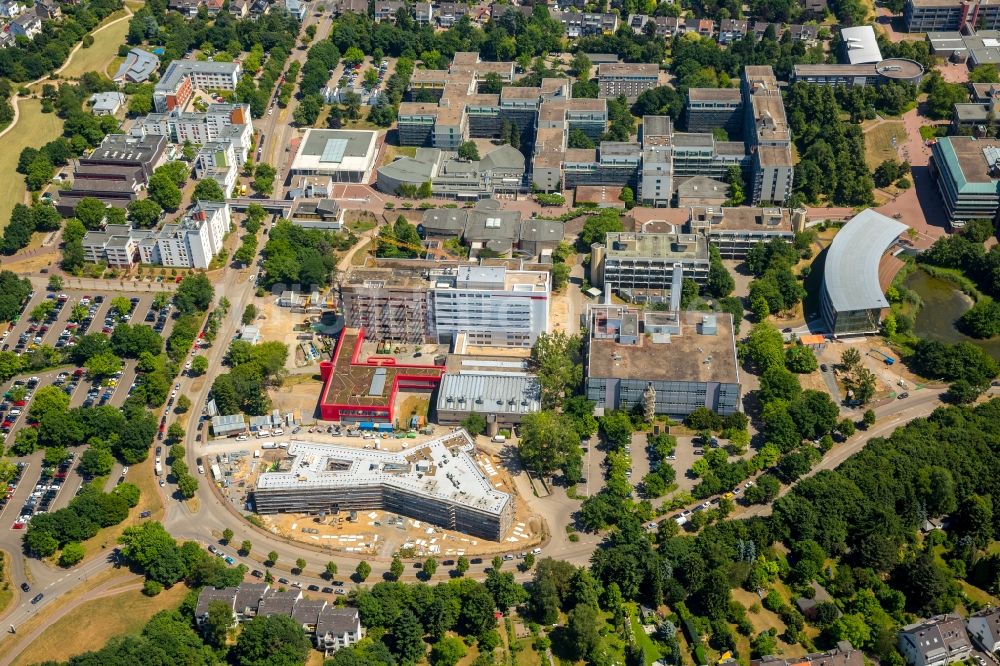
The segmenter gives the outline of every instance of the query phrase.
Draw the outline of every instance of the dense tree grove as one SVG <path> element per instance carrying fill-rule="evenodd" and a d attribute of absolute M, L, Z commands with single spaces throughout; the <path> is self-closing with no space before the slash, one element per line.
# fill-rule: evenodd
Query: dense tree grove
<path fill-rule="evenodd" d="M 352 246 L 358 239 L 352 234 L 344 235 L 322 230 L 301 228 L 287 221 L 280 221 L 271 230 L 263 250 L 265 258 L 264 267 L 266 277 L 265 284 L 270 287 L 276 284 L 299 284 L 306 288 L 312 285 L 322 287 L 329 284 L 336 262 L 335 250 L 344 250 Z"/>
<path fill-rule="evenodd" d="M 805 202 L 818 202 L 822 196 L 836 205 L 860 206 L 873 204 L 873 180 L 864 158 L 864 137 L 858 124 L 841 122 L 840 115 L 842 110 L 837 101 L 835 88 L 805 83 L 795 83 L 790 88 L 785 102 L 790 129 L 801 159 L 795 169 L 795 190 Z"/>

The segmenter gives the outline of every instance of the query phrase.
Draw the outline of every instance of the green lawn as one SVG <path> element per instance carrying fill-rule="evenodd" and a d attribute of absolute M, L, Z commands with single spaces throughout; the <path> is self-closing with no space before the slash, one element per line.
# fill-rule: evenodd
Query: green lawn
<path fill-rule="evenodd" d="M 119 11 L 108 17 L 105 21 L 105 25 L 98 28 L 92 33 L 95 41 L 88 49 L 82 47 L 75 52 L 67 66 L 59 73 L 64 78 L 77 78 L 88 71 L 96 71 L 104 74 L 108 63 L 117 56 L 118 49 L 125 41 L 129 23 L 128 19 L 119 21 L 110 26 L 106 25 L 128 15 L 123 11 Z"/>
<path fill-rule="evenodd" d="M 630 614 L 630 620 L 633 634 L 636 644 L 643 649 L 644 655 L 646 659 L 646 665 L 649 666 L 655 661 L 661 658 L 663 655 L 658 646 L 645 632 L 633 610 Z"/>
<path fill-rule="evenodd" d="M 61 135 L 63 126 L 62 121 L 55 113 L 42 114 L 40 100 L 28 99 L 19 101 L 19 118 L 16 126 L 0 139 L 0 171 L 5 177 L 0 180 L 0 230 L 7 225 L 14 204 L 24 202 L 25 192 L 25 185 L 23 176 L 15 172 L 19 156 L 24 148 L 30 146 L 37 148 Z"/>

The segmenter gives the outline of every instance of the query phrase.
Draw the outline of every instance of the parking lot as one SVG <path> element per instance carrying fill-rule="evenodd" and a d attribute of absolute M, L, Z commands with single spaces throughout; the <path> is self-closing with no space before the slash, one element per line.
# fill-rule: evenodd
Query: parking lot
<path fill-rule="evenodd" d="M 165 338 L 169 336 L 173 321 L 170 306 L 154 307 L 155 293 L 134 294 L 108 291 L 99 293 L 68 290 L 61 292 L 39 290 L 32 294 L 17 321 L 10 323 L 2 335 L 4 350 L 22 354 L 44 345 L 63 351 L 74 346 L 82 335 L 98 332 L 110 337 L 119 323 L 147 324 Z M 70 398 L 70 408 L 110 405 L 121 408 L 136 383 L 137 361 L 125 358 L 121 371 L 103 380 L 89 378 L 83 368 L 66 367 L 26 373 L 13 379 L 4 387 L 5 396 L 0 405 L 0 435 L 8 447 L 14 442 L 20 429 L 31 426 L 28 416 L 33 396 L 41 387 L 54 386 L 61 388 Z M 55 468 L 44 469 L 42 450 L 20 458 L 20 476 L 5 493 L 1 515 L 12 520 L 11 526 L 19 522 L 18 518 L 65 507 L 79 491 L 85 479 L 75 472 L 83 449 L 79 449 Z M 34 485 L 22 483 L 24 471 L 32 467 L 39 470 L 39 477 Z M 107 484 L 111 489 L 122 475 L 122 466 L 117 462 Z M 22 512 L 15 514 L 7 508 L 17 506 Z M 113 304 L 115 297 L 124 297 L 124 301 Z"/>

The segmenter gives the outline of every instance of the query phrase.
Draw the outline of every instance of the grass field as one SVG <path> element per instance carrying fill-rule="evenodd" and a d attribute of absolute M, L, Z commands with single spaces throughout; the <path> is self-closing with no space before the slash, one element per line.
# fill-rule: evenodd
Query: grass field
<path fill-rule="evenodd" d="M 60 76 L 67 78 L 76 78 L 89 71 L 105 72 L 107 64 L 117 56 L 118 47 L 124 43 L 128 30 L 129 20 L 122 20 L 110 26 L 106 25 L 127 15 L 125 11 L 119 11 L 110 16 L 104 21 L 104 25 L 98 28 L 92 33 L 95 41 L 89 48 L 80 48 L 73 55 L 68 65 L 60 72 Z"/>
<path fill-rule="evenodd" d="M 23 176 L 15 172 L 20 152 L 27 146 L 38 147 L 60 136 L 62 132 L 62 120 L 54 113 L 42 114 L 40 100 L 28 99 L 19 101 L 19 118 L 16 126 L 0 139 L 0 173 L 7 174 L 6 178 L 0 179 L 0 229 L 6 226 L 15 204 L 23 202 L 25 191 L 25 185 Z"/>
<path fill-rule="evenodd" d="M 897 149 L 892 145 L 892 138 L 895 137 L 898 146 L 908 140 L 904 124 L 898 121 L 890 121 L 881 123 L 865 133 L 865 152 L 866 162 L 873 171 L 879 164 L 888 159 L 898 159 Z"/>
<path fill-rule="evenodd" d="M 14 596 L 14 590 L 11 583 L 8 570 L 9 568 L 9 559 L 6 552 L 0 551 L 0 613 L 1 615 L 11 602 Z"/>
<path fill-rule="evenodd" d="M 178 606 L 187 591 L 185 585 L 177 585 L 152 598 L 144 596 L 140 590 L 130 590 L 119 594 L 101 598 L 82 604 L 51 625 L 13 662 L 13 666 L 23 666 L 49 660 L 65 660 L 74 655 L 101 648 L 113 636 L 126 633 L 136 633 L 156 612 Z"/>

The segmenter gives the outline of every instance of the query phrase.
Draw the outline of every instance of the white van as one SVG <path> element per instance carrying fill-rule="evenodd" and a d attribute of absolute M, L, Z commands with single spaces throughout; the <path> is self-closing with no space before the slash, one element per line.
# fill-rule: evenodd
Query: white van
<path fill-rule="evenodd" d="M 274 436 L 278 437 L 279 436 L 283 436 L 284 432 L 282 429 L 276 429 L 270 433 Z"/>
<path fill-rule="evenodd" d="M 498 434 L 498 435 L 493 436 L 491 441 L 497 443 L 502 443 L 506 441 L 506 437 L 502 434 Z"/>
<path fill-rule="evenodd" d="M 260 439 L 265 437 L 269 437 L 271 434 L 269 430 L 258 430 L 257 433 L 257 438 Z"/>
<path fill-rule="evenodd" d="M 277 445 L 273 442 L 266 442 L 262 444 L 261 448 L 267 450 L 272 449 L 276 449 Z"/>

